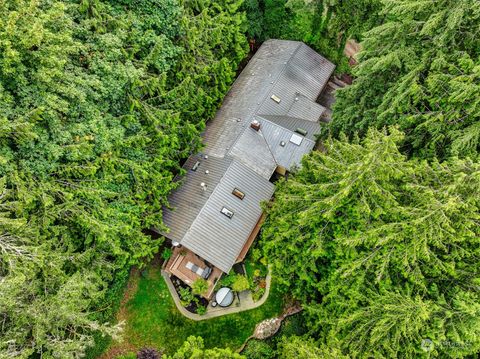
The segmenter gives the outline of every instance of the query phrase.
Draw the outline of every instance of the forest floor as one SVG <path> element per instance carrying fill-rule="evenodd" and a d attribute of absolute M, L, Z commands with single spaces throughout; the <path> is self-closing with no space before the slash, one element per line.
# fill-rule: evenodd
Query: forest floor
<path fill-rule="evenodd" d="M 190 335 L 203 337 L 206 347 L 229 347 L 234 350 L 240 347 L 247 337 L 252 334 L 257 323 L 280 314 L 283 308 L 283 297 L 273 280 L 269 297 L 263 305 L 256 309 L 203 321 L 193 321 L 183 316 L 176 307 L 161 274 L 161 265 L 159 260 L 154 260 L 142 274 L 139 270 L 133 269 L 116 320 L 125 322 L 123 342 L 113 342 L 100 359 L 109 359 L 135 352 L 144 347 L 149 347 L 172 355 Z"/>

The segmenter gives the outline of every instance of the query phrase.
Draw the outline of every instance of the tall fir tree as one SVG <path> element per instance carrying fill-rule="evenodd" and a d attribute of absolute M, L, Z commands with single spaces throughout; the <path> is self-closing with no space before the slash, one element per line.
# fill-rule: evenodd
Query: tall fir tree
<path fill-rule="evenodd" d="M 402 147 L 409 154 L 426 158 L 446 158 L 451 155 L 476 157 L 480 147 L 480 103 L 478 94 L 480 90 L 480 39 L 477 32 L 480 27 L 480 2 L 470 0 L 442 0 L 438 1 L 386 0 L 384 10 L 385 22 L 364 34 L 360 63 L 354 70 L 355 80 L 352 86 L 337 92 L 330 130 L 336 136 L 342 131 L 350 136 L 357 132 L 361 135 L 365 134 L 369 126 L 380 128 L 386 125 L 398 125 L 407 135 Z"/>
<path fill-rule="evenodd" d="M 117 335 L 119 328 L 108 324 L 115 299 L 130 267 L 152 257 L 161 245 L 161 240 L 154 240 L 143 231 L 153 226 L 162 227 L 162 208 L 175 184 L 172 179 L 180 170 L 180 162 L 200 146 L 200 133 L 206 120 L 212 117 L 233 79 L 238 63 L 245 56 L 247 43 L 243 35 L 245 16 L 237 11 L 241 1 L 184 1 L 119 0 L 109 1 L 8 0 L 0 2 L 0 320 L 0 357 L 25 357 L 36 356 L 70 358 L 82 356 L 86 348 L 94 344 L 94 335 Z"/>
<path fill-rule="evenodd" d="M 433 340 L 435 354 L 445 357 L 455 357 L 475 353 L 480 347 L 479 335 L 480 321 L 478 282 L 480 278 L 480 226 L 480 165 L 469 160 L 452 159 L 443 163 L 409 160 L 397 149 L 405 136 L 392 127 L 388 134 L 371 129 L 362 141 L 327 140 L 325 153 L 314 152 L 303 160 L 301 169 L 286 181 L 280 181 L 274 202 L 267 207 L 268 216 L 261 240 L 265 257 L 269 259 L 284 286 L 303 302 L 309 314 L 308 325 L 321 343 L 342 349 L 343 353 L 356 357 L 367 357 L 371 354 L 381 357 L 404 357 L 413 358 L 422 353 L 420 345 L 423 339 Z"/>

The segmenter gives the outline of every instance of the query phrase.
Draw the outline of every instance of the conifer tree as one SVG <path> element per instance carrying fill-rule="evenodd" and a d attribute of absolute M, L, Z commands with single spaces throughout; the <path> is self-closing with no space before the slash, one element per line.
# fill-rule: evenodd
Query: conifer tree
<path fill-rule="evenodd" d="M 480 226 L 480 165 L 470 160 L 453 159 L 441 163 L 407 159 L 397 148 L 404 138 L 398 130 L 391 128 L 388 134 L 371 129 L 363 140 L 346 141 L 329 139 L 325 144 L 326 153 L 314 152 L 303 160 L 301 170 L 279 185 L 274 202 L 267 208 L 268 216 L 261 240 L 264 254 L 270 261 L 283 284 L 307 307 L 310 328 L 321 342 L 334 345 L 353 357 L 366 357 L 370 354 L 386 357 L 414 357 L 420 353 L 422 339 L 431 339 L 439 356 L 454 357 L 475 353 L 480 347 L 479 336 L 480 320 L 478 283 L 480 276 Z"/>
<path fill-rule="evenodd" d="M 480 138 L 480 58 L 479 54 L 480 40 L 478 33 L 480 26 L 480 2 L 470 0 L 442 0 L 438 1 L 386 0 L 384 10 L 385 22 L 364 34 L 360 63 L 354 70 L 355 80 L 352 86 L 337 92 L 332 121 L 330 128 L 335 135 L 342 132 L 352 135 L 356 132 L 365 135 L 369 126 L 380 128 L 386 125 L 398 125 L 407 135 L 402 146 L 409 154 L 426 158 L 445 158 L 452 155 L 476 157 L 479 150 Z"/>
<path fill-rule="evenodd" d="M 246 52 L 246 41 L 243 35 L 244 14 L 238 12 L 239 0 L 185 2 L 140 0 L 84 1 L 68 0 L 0 1 L 0 323 L 0 357 L 20 357 L 39 356 L 64 358 L 79 357 L 94 343 L 94 335 L 117 335 L 120 328 L 109 324 L 114 301 L 131 265 L 140 264 L 154 256 L 162 241 L 153 239 L 143 231 L 152 227 L 162 228 L 162 206 L 167 203 L 167 195 L 176 185 L 172 180 L 180 170 L 180 162 L 200 148 L 200 133 L 206 121 L 212 117 L 232 81 L 238 64 Z"/>

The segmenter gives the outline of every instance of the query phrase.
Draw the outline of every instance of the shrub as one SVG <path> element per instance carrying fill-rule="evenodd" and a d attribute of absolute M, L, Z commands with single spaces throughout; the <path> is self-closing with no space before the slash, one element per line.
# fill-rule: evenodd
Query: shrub
<path fill-rule="evenodd" d="M 192 290 L 194 294 L 200 295 L 204 295 L 208 290 L 209 286 L 208 282 L 204 279 L 203 278 L 199 278 L 195 280 L 192 285 Z"/>
<path fill-rule="evenodd" d="M 200 315 L 204 315 L 206 313 L 207 309 L 205 306 L 200 305 L 200 306 L 197 307 L 196 312 L 196 313 Z"/>
<path fill-rule="evenodd" d="M 170 248 L 165 248 L 162 253 L 162 258 L 166 261 L 167 261 L 171 258 L 172 254 L 172 249 Z"/>
<path fill-rule="evenodd" d="M 180 297 L 182 306 L 186 307 L 187 306 L 193 301 L 196 299 L 192 292 L 191 292 L 190 288 L 186 287 L 181 287 L 178 292 Z"/>
<path fill-rule="evenodd" d="M 222 277 L 222 278 L 220 281 L 220 285 L 223 286 L 227 287 L 231 287 L 236 278 L 236 274 L 232 272 L 232 273 L 229 274 Z"/>
<path fill-rule="evenodd" d="M 253 292 L 252 297 L 253 301 L 255 302 L 261 299 L 263 296 L 265 292 L 265 289 L 263 288 L 256 288 L 258 289 Z"/>
<path fill-rule="evenodd" d="M 142 348 L 137 354 L 136 358 L 139 359 L 160 359 L 160 355 L 155 349 L 149 348 Z"/>
<path fill-rule="evenodd" d="M 269 345 L 265 341 L 257 340 L 250 340 L 247 345 L 245 349 L 240 353 L 248 359 L 271 359 L 275 358 L 275 350 Z"/>
<path fill-rule="evenodd" d="M 250 284 L 247 277 L 243 275 L 237 274 L 235 277 L 234 281 L 232 284 L 232 289 L 237 292 L 238 292 L 249 289 L 250 288 Z"/>

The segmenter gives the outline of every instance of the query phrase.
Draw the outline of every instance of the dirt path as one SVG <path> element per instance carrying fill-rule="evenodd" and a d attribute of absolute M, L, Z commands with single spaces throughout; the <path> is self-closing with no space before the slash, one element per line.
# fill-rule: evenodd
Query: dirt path
<path fill-rule="evenodd" d="M 140 270 L 136 267 L 132 267 L 129 278 L 125 292 L 118 311 L 116 317 L 116 322 L 127 322 L 128 318 L 128 311 L 126 305 L 129 301 L 135 294 L 137 290 L 140 276 Z M 112 342 L 109 347 L 98 359 L 113 359 L 120 355 L 125 354 L 129 352 L 135 352 L 136 348 L 131 344 L 125 341 L 121 342 Z"/>

